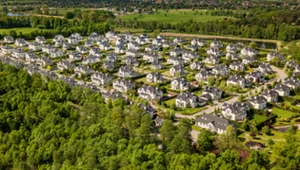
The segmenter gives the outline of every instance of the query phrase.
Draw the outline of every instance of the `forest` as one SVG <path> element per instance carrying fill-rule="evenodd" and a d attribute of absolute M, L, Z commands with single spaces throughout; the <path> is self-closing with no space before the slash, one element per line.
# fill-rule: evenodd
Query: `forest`
<path fill-rule="evenodd" d="M 25 71 L 12 66 L 0 63 L 0 169 L 93 169 L 122 169 L 126 170 L 143 169 L 155 169 L 159 170 L 170 169 L 189 169 L 202 170 L 213 169 L 217 170 L 228 169 L 281 169 L 294 170 L 300 168 L 300 153 L 299 134 L 292 129 L 286 135 L 286 141 L 273 145 L 271 154 L 264 151 L 250 151 L 238 141 L 236 132 L 230 125 L 225 134 L 218 136 L 206 130 L 202 131 L 194 145 L 189 134 L 193 121 L 184 118 L 175 126 L 173 120 L 167 118 L 160 129 L 156 127 L 149 115 L 139 107 L 139 103 L 147 104 L 139 99 L 129 103 L 120 99 L 105 102 L 100 93 L 96 93 L 91 90 L 78 87 L 71 87 L 60 81 L 53 81 L 34 73 L 32 77 Z"/>

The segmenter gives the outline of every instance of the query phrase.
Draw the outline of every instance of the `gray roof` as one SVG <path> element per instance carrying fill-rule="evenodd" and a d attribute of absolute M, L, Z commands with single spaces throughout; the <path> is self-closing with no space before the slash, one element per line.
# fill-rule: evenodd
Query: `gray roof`
<path fill-rule="evenodd" d="M 223 104 L 222 109 L 222 110 L 227 109 L 229 108 L 233 114 L 241 114 L 242 110 L 250 110 L 250 106 L 246 103 L 239 102 L 235 102 L 231 104 L 225 103 Z"/>
<path fill-rule="evenodd" d="M 197 118 L 196 121 L 202 123 L 207 124 L 212 123 L 215 127 L 219 129 L 226 130 L 227 126 L 232 125 L 233 125 L 229 120 L 222 118 L 219 117 L 211 114 L 203 114 L 203 115 Z"/>

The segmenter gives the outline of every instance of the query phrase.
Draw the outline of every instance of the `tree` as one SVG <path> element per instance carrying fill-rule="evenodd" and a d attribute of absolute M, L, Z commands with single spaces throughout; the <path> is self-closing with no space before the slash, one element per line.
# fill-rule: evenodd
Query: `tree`
<path fill-rule="evenodd" d="M 64 16 L 66 19 L 73 19 L 74 17 L 74 13 L 70 11 L 67 11 Z"/>
<path fill-rule="evenodd" d="M 213 86 L 215 82 L 215 78 L 212 76 L 210 76 L 207 78 L 208 86 Z"/>
<path fill-rule="evenodd" d="M 252 151 L 249 157 L 244 161 L 242 165 L 242 169 L 252 169 L 254 167 L 258 169 L 270 169 L 269 164 L 270 166 L 270 162 L 269 157 L 265 152 L 261 151 Z"/>
<path fill-rule="evenodd" d="M 209 151 L 213 148 L 214 135 L 211 131 L 204 129 L 202 129 L 198 136 L 197 143 L 197 147 L 200 151 L 204 152 Z"/>
<path fill-rule="evenodd" d="M 241 128 L 245 130 L 246 131 L 250 130 L 249 129 L 248 121 L 247 118 L 245 118 L 241 126 Z"/>
<path fill-rule="evenodd" d="M 262 129 L 262 132 L 266 134 L 267 135 L 269 135 L 271 132 L 269 127 L 268 126 L 264 126 Z"/>
<path fill-rule="evenodd" d="M 236 129 L 231 125 L 229 125 L 226 129 L 225 133 L 221 135 L 217 138 L 216 139 L 216 145 L 222 150 L 231 149 L 239 147 L 238 144 Z"/>
<path fill-rule="evenodd" d="M 189 154 L 192 153 L 192 148 L 190 136 L 190 132 L 188 128 L 184 126 L 180 126 L 178 129 L 176 134 L 173 139 L 169 145 L 168 150 L 172 153 L 178 154 L 179 153 L 185 153 Z"/>
<path fill-rule="evenodd" d="M 257 47 L 257 43 L 253 41 L 248 45 L 252 48 L 256 48 Z"/>
<path fill-rule="evenodd" d="M 246 97 L 242 94 L 240 94 L 238 98 L 238 101 L 242 102 L 245 98 Z"/>
<path fill-rule="evenodd" d="M 161 128 L 160 129 L 160 133 L 162 137 L 163 140 L 166 141 L 170 142 L 174 138 L 176 131 L 176 127 L 174 126 L 172 121 L 170 120 L 165 120 Z"/>

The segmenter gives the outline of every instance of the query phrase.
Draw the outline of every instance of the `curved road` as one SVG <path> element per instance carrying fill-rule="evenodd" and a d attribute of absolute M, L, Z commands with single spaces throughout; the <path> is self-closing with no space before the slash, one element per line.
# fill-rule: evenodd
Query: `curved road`
<path fill-rule="evenodd" d="M 211 113 L 215 111 L 215 109 L 220 108 L 221 108 L 224 103 L 228 103 L 231 104 L 237 101 L 238 100 L 238 96 L 234 96 L 234 97 L 228 100 L 223 102 L 219 102 L 213 106 L 207 106 L 207 108 L 206 109 L 196 113 L 192 115 L 188 115 L 176 114 L 176 117 L 179 118 L 188 118 L 192 119 L 198 117 L 196 116 L 201 115 L 205 113 Z M 251 91 L 253 94 L 256 90 L 259 91 L 263 86 L 265 89 L 267 84 L 271 84 L 275 81 L 278 81 L 287 77 L 287 75 L 284 71 L 277 67 L 273 66 L 271 66 L 271 67 L 276 74 L 277 74 L 276 78 L 269 81 L 265 84 L 255 88 L 245 93 L 242 94 L 247 95 L 249 95 Z"/>

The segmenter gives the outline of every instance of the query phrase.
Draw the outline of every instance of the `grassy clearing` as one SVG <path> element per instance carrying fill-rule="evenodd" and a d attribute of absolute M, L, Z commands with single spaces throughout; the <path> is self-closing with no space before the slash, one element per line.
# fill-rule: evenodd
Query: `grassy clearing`
<path fill-rule="evenodd" d="M 275 107 L 272 109 L 272 113 L 278 115 L 278 117 L 283 118 L 288 118 L 295 114 L 295 113 L 290 111 L 281 109 Z"/>
<path fill-rule="evenodd" d="M 187 9 L 185 10 L 170 10 L 168 11 L 164 10 L 160 10 L 157 12 L 153 14 L 136 14 L 122 15 L 118 17 L 125 20 L 132 20 L 136 19 L 139 21 L 146 21 L 144 22 L 150 21 L 165 22 L 174 24 L 175 23 L 181 22 L 185 22 L 192 19 L 193 21 L 200 22 L 205 22 L 212 21 L 220 19 L 228 18 L 229 17 L 219 16 L 211 16 L 209 12 L 207 13 L 206 14 L 207 10 L 201 10 L 197 12 L 192 10 Z"/>

